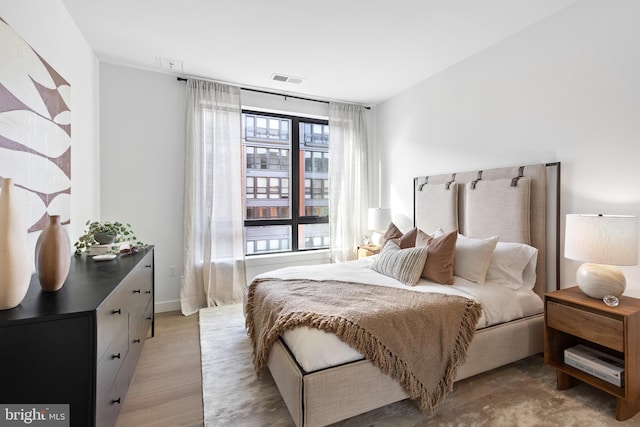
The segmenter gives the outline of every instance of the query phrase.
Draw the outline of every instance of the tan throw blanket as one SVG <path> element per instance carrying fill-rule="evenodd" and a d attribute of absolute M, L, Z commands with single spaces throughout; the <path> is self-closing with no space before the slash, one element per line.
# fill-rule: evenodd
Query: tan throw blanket
<path fill-rule="evenodd" d="M 464 361 L 481 312 L 481 305 L 472 300 L 457 296 L 418 292 L 390 287 L 330 281 L 261 279 L 250 284 L 246 309 L 248 333 L 253 347 L 255 368 L 259 374 L 266 364 L 273 343 L 285 331 L 301 326 L 307 326 L 333 333 L 369 359 L 384 372 L 399 381 L 411 399 L 415 400 L 424 411 L 431 414 L 452 389 L 456 371 Z"/>

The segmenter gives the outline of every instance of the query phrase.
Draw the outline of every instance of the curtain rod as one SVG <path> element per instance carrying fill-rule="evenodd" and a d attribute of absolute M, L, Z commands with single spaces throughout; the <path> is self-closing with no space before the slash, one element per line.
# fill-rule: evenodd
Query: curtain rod
<path fill-rule="evenodd" d="M 329 104 L 330 101 L 315 99 L 298 96 L 294 95 L 290 95 L 286 94 L 250 88 L 240 87 L 241 90 L 249 91 L 259 93 L 278 96 L 281 96 L 285 98 L 292 98 L 307 101 L 323 103 Z M 177 77 L 177 80 L 186 82 L 189 79 L 182 77 Z M 365 109 L 369 110 L 372 107 L 364 106 Z"/>

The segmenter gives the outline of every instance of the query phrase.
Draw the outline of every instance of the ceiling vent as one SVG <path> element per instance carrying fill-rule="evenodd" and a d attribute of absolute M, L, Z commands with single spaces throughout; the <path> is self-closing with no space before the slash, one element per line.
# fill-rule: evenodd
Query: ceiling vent
<path fill-rule="evenodd" d="M 156 61 L 158 66 L 162 69 L 169 71 L 176 72 L 183 72 L 183 65 L 182 61 L 157 57 L 156 56 Z"/>
<path fill-rule="evenodd" d="M 304 82 L 303 78 L 289 76 L 281 74 L 275 74 L 275 73 L 271 75 L 271 80 L 281 82 L 295 84 L 300 84 Z"/>

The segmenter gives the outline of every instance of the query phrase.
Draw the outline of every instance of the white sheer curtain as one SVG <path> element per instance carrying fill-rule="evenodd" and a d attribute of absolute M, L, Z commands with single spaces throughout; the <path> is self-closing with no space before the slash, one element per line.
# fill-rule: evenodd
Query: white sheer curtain
<path fill-rule="evenodd" d="M 194 314 L 199 308 L 242 301 L 245 273 L 243 227 L 241 113 L 240 88 L 216 83 L 189 79 L 187 83 L 187 114 L 185 174 L 183 268 L 184 274 L 181 287 L 181 307 L 184 315 Z"/>
<path fill-rule="evenodd" d="M 367 132 L 364 106 L 360 106 L 331 102 L 329 106 L 330 148 L 329 152 L 330 198 L 330 223 L 331 257 L 334 262 L 346 261 L 355 259 L 357 255 L 357 248 L 366 232 L 366 213 L 369 206 L 368 199 L 368 164 Z"/>

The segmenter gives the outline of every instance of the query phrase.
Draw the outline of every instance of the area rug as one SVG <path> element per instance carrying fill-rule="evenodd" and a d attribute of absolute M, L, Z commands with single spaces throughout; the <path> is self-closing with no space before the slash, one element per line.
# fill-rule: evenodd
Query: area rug
<path fill-rule="evenodd" d="M 551 426 L 615 426 L 640 425 L 640 414 L 624 422 L 615 421 L 615 399 L 607 394 L 587 385 L 583 384 L 566 391 L 557 391 L 555 370 L 545 365 L 541 354 L 455 383 L 453 392 L 431 417 L 423 414 L 411 400 L 404 400 L 332 425 L 335 426 L 480 426 L 520 426 L 524 427 Z M 261 427 L 266 426 L 295 426 L 267 369 L 259 378 L 253 369 L 250 343 L 245 331 L 241 304 L 202 309 L 199 314 L 202 367 L 204 418 L 206 427 L 231 426 Z"/>

